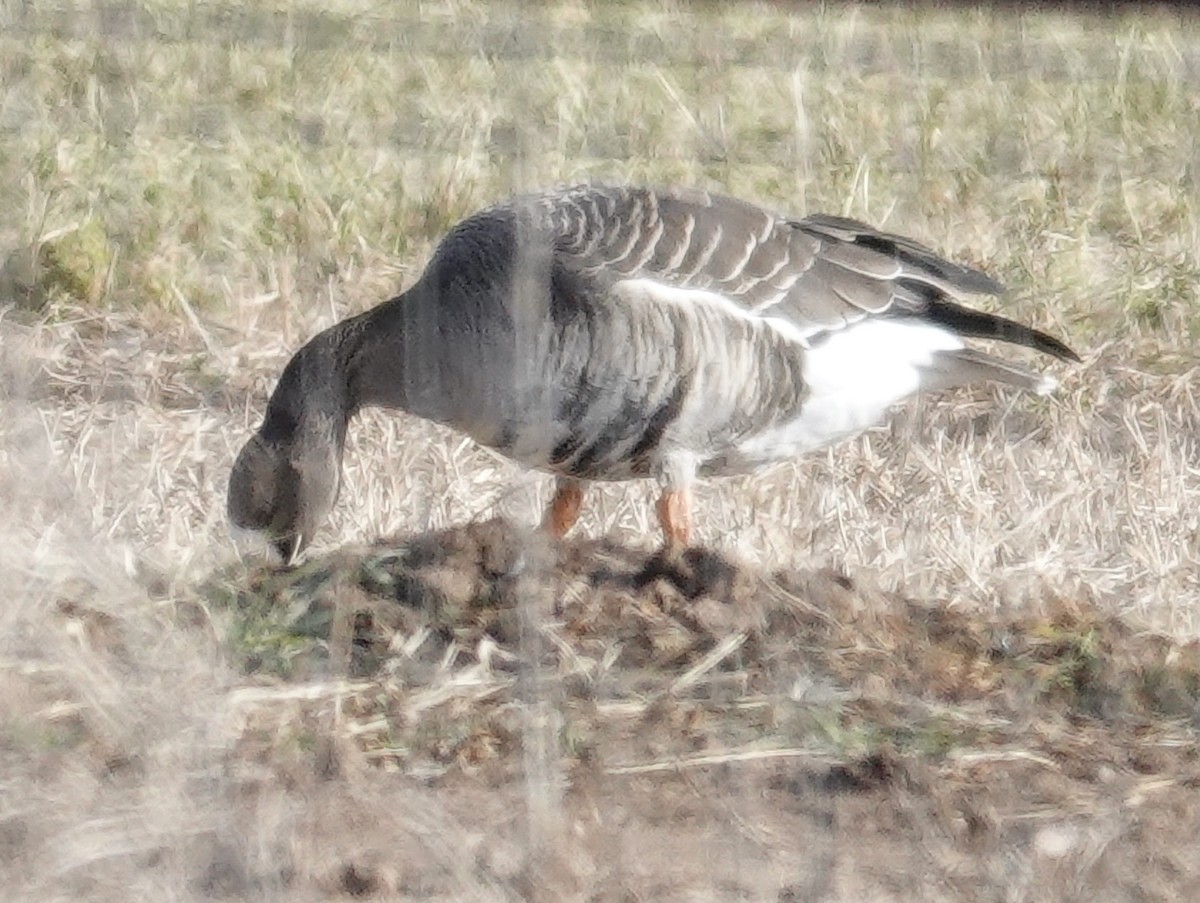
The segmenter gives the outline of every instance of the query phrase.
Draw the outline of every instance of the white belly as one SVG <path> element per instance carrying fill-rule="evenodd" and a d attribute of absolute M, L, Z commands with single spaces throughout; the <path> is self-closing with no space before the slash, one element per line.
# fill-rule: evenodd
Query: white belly
<path fill-rule="evenodd" d="M 853 325 L 806 352 L 805 379 L 810 391 L 800 411 L 793 419 L 776 425 L 741 442 L 725 460 L 729 470 L 751 467 L 813 451 L 877 425 L 893 404 L 919 391 L 923 371 L 932 367 L 935 352 L 960 349 L 964 345 L 958 336 L 941 328 L 917 322 L 875 320 Z"/>

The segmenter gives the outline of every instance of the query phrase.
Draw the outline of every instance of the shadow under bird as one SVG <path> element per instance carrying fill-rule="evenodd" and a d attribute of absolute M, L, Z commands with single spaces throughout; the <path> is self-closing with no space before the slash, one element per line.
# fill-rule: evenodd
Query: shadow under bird
<path fill-rule="evenodd" d="M 691 534 L 690 487 L 698 476 L 736 474 L 829 445 L 878 423 L 892 404 L 914 393 L 990 380 L 1045 394 L 1055 387 L 1054 379 L 965 345 L 964 338 L 984 338 L 1028 346 L 1063 360 L 1080 360 L 1063 342 L 1041 331 L 961 304 L 971 294 L 999 294 L 1003 287 L 979 271 L 947 261 L 919 243 L 845 218 L 823 214 L 794 219 L 733 198 L 688 189 L 582 186 L 513 198 L 467 218 L 445 235 L 420 279 L 405 293 L 319 333 L 290 358 L 269 401 L 263 422 L 236 458 L 228 488 L 228 513 L 234 526 L 264 533 L 287 562 L 295 559 L 322 525 L 337 498 L 348 421 L 364 406 L 394 407 L 455 428 L 516 461 L 557 475 L 557 488 L 543 525 L 559 537 L 575 524 L 587 482 L 655 478 L 662 489 L 656 509 L 668 549 L 687 545 Z"/>

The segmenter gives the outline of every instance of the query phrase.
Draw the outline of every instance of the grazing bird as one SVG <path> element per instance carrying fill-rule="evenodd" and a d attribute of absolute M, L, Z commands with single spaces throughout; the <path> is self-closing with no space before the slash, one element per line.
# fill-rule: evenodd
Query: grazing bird
<path fill-rule="evenodd" d="M 284 368 L 261 425 L 239 454 L 229 482 L 228 512 L 234 525 L 265 533 L 287 562 L 311 540 L 337 499 L 347 423 L 364 406 L 396 408 L 451 426 L 526 466 L 556 474 L 558 485 L 543 526 L 560 537 L 577 521 L 587 482 L 655 478 L 662 487 L 656 510 L 669 549 L 687 545 L 691 536 L 690 487 L 697 476 L 736 474 L 829 445 L 879 423 L 890 405 L 918 391 L 992 380 L 1043 394 L 1054 388 L 1054 379 L 964 345 L 964 338 L 987 338 L 1028 346 L 1064 360 L 1080 360 L 1064 343 L 1046 333 L 961 304 L 967 294 L 998 294 L 1002 287 L 983 273 L 948 261 L 908 238 L 881 232 L 851 219 L 823 214 L 795 219 L 732 198 L 696 190 L 582 186 L 517 197 L 470 216 L 446 234 L 419 280 L 403 294 L 327 329 L 303 346 Z"/>

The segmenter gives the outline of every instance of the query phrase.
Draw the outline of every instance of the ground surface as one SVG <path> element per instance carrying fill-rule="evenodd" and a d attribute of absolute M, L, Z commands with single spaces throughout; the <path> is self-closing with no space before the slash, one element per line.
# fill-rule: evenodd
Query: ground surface
<path fill-rule="evenodd" d="M 397 899 L 844 900 L 1173 900 L 1197 897 L 1195 756 L 1200 618 L 1200 365 L 1198 361 L 1200 29 L 1172 14 L 1121 18 L 739 5 L 727 11 L 658 4 L 548 5 L 536 21 L 508 4 L 446 3 L 397 8 L 341 0 L 293 5 L 0 3 L 0 716 L 0 885 L 12 899 L 299 900 L 358 895 Z M 983 387 L 905 404 L 883 427 L 825 453 L 745 479 L 707 482 L 697 494 L 698 551 L 681 564 L 656 560 L 650 487 L 597 487 L 570 541 L 550 547 L 531 533 L 549 484 L 428 423 L 370 411 L 351 430 L 342 500 L 304 565 L 286 573 L 236 555 L 222 511 L 227 472 L 289 354 L 313 332 L 408 285 L 449 223 L 512 190 L 589 178 L 702 184 L 796 212 L 842 212 L 915 237 L 1008 283 L 997 309 L 1068 338 L 1085 363 L 1049 367 L 1063 387 L 1046 400 Z"/>
<path fill-rule="evenodd" d="M 304 733 L 312 747 L 297 765 L 332 800 L 340 797 L 346 767 L 420 776 L 425 799 L 469 834 L 468 855 L 430 856 L 416 837 L 398 850 L 318 841 L 342 885 L 452 897 L 472 882 L 560 899 L 1187 899 L 1199 892 L 1200 755 L 1194 742 L 1200 647 L 1136 631 L 1084 601 L 1057 599 L 1037 618 L 979 618 L 863 585 L 838 572 L 757 571 L 700 548 L 674 562 L 598 540 L 549 544 L 508 522 L 500 520 L 339 553 L 292 572 L 254 570 L 229 602 L 247 634 L 291 637 L 283 656 L 246 646 L 246 669 L 304 680 L 333 660 L 347 676 L 280 714 L 276 692 L 248 710 L 248 735 L 277 748 L 280 726 Z M 279 876 L 238 872 L 250 885 Z M 320 829 L 336 834 L 337 816 L 324 815 Z"/>

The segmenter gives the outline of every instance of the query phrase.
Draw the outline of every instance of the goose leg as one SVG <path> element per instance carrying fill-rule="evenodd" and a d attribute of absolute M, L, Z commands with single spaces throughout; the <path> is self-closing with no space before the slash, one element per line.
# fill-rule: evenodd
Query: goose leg
<path fill-rule="evenodd" d="M 690 544 L 692 523 L 691 516 L 691 491 L 687 487 L 679 489 L 666 489 L 658 500 L 656 507 L 659 522 L 663 531 L 668 552 L 678 552 L 686 548 Z"/>
<path fill-rule="evenodd" d="M 692 532 L 692 502 L 691 487 L 697 473 L 697 461 L 691 454 L 677 451 L 666 456 L 660 463 L 657 478 L 662 491 L 656 506 L 657 516 L 664 535 L 666 551 L 670 554 L 682 552 L 690 544 Z"/>
<path fill-rule="evenodd" d="M 556 484 L 556 491 L 543 519 L 542 528 L 556 538 L 561 538 L 573 527 L 580 515 L 584 494 L 583 484 L 579 481 L 571 478 L 559 477 Z"/>

